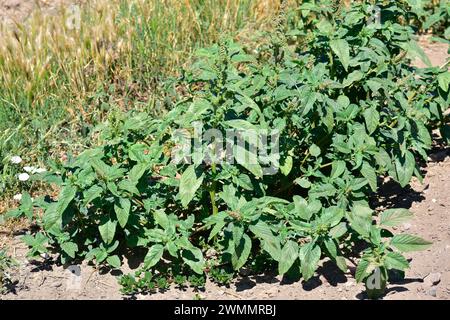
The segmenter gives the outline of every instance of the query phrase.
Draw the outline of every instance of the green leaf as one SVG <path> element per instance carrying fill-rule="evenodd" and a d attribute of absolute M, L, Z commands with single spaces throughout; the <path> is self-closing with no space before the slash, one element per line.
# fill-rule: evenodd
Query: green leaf
<path fill-rule="evenodd" d="M 295 214 L 304 220 L 309 221 L 313 214 L 308 205 L 307 201 L 303 198 L 297 195 L 293 196 Z"/>
<path fill-rule="evenodd" d="M 22 195 L 20 207 L 21 212 L 29 219 L 32 219 L 33 215 L 33 203 L 30 195 L 28 192 L 24 192 Z"/>
<path fill-rule="evenodd" d="M 350 213 L 347 213 L 347 218 L 349 221 L 352 229 L 359 233 L 361 235 L 367 238 L 371 235 L 370 234 L 372 223 L 372 210 L 368 207 L 357 204 L 352 209 Z"/>
<path fill-rule="evenodd" d="M 203 181 L 203 176 L 197 177 L 195 170 L 195 165 L 190 165 L 184 172 L 181 177 L 180 184 L 179 193 L 181 201 L 183 207 L 187 208 L 188 204 L 191 202 L 194 197 L 196 192 L 201 185 Z"/>
<path fill-rule="evenodd" d="M 321 154 L 321 150 L 316 144 L 312 144 L 309 148 L 309 151 L 312 156 L 317 157 Z"/>
<path fill-rule="evenodd" d="M 120 258 L 116 255 L 112 255 L 114 256 L 109 256 L 106 260 L 109 265 L 116 269 L 119 269 L 121 267 L 121 263 Z"/>
<path fill-rule="evenodd" d="M 200 249 L 192 246 L 189 247 L 184 249 L 182 253 L 182 257 L 185 263 L 189 265 L 193 271 L 197 273 L 198 274 L 203 274 L 204 266 L 204 259 L 202 253 Z"/>
<path fill-rule="evenodd" d="M 238 245 L 235 246 L 235 248 L 234 252 L 231 257 L 232 265 L 235 270 L 238 270 L 246 263 L 251 251 L 252 243 L 250 238 L 247 234 L 243 234 L 240 240 Z"/>
<path fill-rule="evenodd" d="M 350 60 L 350 51 L 349 46 L 347 41 L 343 39 L 339 39 L 337 40 L 331 40 L 330 42 L 330 46 L 333 51 L 338 57 L 340 61 L 344 67 L 347 72 Z"/>
<path fill-rule="evenodd" d="M 156 210 L 153 215 L 154 215 L 154 218 L 157 224 L 161 226 L 162 228 L 166 230 L 169 229 L 170 225 L 170 222 L 168 217 L 166 213 L 162 210 Z"/>
<path fill-rule="evenodd" d="M 406 234 L 398 234 L 400 235 L 395 235 L 391 240 L 390 244 L 399 250 L 403 252 L 418 251 L 425 250 L 430 247 L 432 243 L 421 238 L 417 236 Z"/>
<path fill-rule="evenodd" d="M 234 145 L 234 157 L 236 161 L 236 162 L 249 171 L 256 177 L 262 177 L 263 175 L 263 171 L 259 163 L 258 162 L 258 158 L 256 154 L 247 150 L 243 147 L 239 145 Z"/>
<path fill-rule="evenodd" d="M 342 222 L 330 229 L 329 234 L 332 238 L 337 239 L 344 235 L 347 231 L 347 226 L 346 222 Z"/>
<path fill-rule="evenodd" d="M 318 266 L 320 260 L 321 254 L 321 250 L 319 246 L 315 245 L 315 243 L 311 242 L 301 247 L 299 255 L 301 263 L 301 272 L 303 277 L 305 281 L 308 281 L 314 274 Z"/>
<path fill-rule="evenodd" d="M 377 176 L 374 169 L 365 161 L 364 160 L 361 170 L 361 174 L 367 179 L 372 190 L 373 191 L 375 192 L 377 189 Z"/>
<path fill-rule="evenodd" d="M 291 268 L 295 261 L 298 257 L 299 248 L 297 243 L 293 241 L 289 240 L 288 240 L 284 246 L 281 251 L 279 264 L 278 265 L 278 272 L 281 276 L 282 275 L 289 271 L 290 267 Z"/>
<path fill-rule="evenodd" d="M 70 257 L 74 259 L 78 250 L 78 246 L 76 243 L 72 242 L 65 242 L 60 245 L 62 250 Z"/>
<path fill-rule="evenodd" d="M 227 125 L 233 128 L 240 130 L 252 130 L 256 132 L 258 129 L 256 126 L 249 122 L 245 120 L 239 119 L 233 119 L 235 120 L 230 120 L 223 122 Z"/>
<path fill-rule="evenodd" d="M 370 263 L 369 261 L 363 258 L 364 259 L 361 259 L 357 266 L 355 274 L 355 278 L 358 283 L 363 281 L 369 274 L 367 271 Z"/>
<path fill-rule="evenodd" d="M 409 42 L 402 45 L 403 49 L 407 52 L 411 59 L 412 58 L 418 58 L 428 67 L 432 67 L 432 64 L 429 58 L 424 51 L 416 41 L 412 40 L 409 41 Z"/>
<path fill-rule="evenodd" d="M 450 81 L 450 72 L 447 71 L 447 72 L 442 73 L 437 76 L 438 82 L 440 87 L 444 92 L 448 92 L 449 91 Z"/>
<path fill-rule="evenodd" d="M 58 197 L 58 200 L 57 211 L 62 215 L 74 198 L 77 190 L 75 186 L 68 185 L 63 187 Z"/>
<path fill-rule="evenodd" d="M 274 236 L 268 224 L 262 221 L 258 221 L 258 223 L 249 227 L 250 230 L 254 233 L 257 238 L 259 238 L 262 244 L 262 248 L 271 255 L 272 258 L 276 261 L 280 260 L 281 253 L 281 249 L 280 240 Z"/>
<path fill-rule="evenodd" d="M 281 166 L 280 167 L 281 173 L 286 176 L 288 176 L 292 169 L 293 165 L 293 158 L 290 156 L 289 156 L 285 159 L 285 163 Z"/>
<path fill-rule="evenodd" d="M 414 156 L 410 151 L 406 151 L 405 157 L 397 158 L 395 159 L 396 179 L 402 187 L 404 187 L 409 184 L 410 181 L 412 177 L 416 164 Z"/>
<path fill-rule="evenodd" d="M 360 71 L 356 70 L 356 71 L 351 72 L 343 82 L 343 86 L 346 87 L 347 87 L 353 84 L 354 83 L 359 81 L 364 78 L 364 74 Z"/>
<path fill-rule="evenodd" d="M 92 202 L 94 200 L 98 198 L 102 195 L 103 190 L 100 186 L 96 185 L 91 186 L 89 189 L 83 192 L 83 203 L 85 206 Z"/>
<path fill-rule="evenodd" d="M 146 268 L 150 268 L 157 264 L 161 259 L 163 255 L 164 250 L 164 246 L 160 244 L 154 244 L 149 250 L 147 254 L 144 259 L 144 264 Z"/>
<path fill-rule="evenodd" d="M 397 208 L 395 209 L 388 209 L 384 211 L 381 215 L 380 221 L 380 225 L 385 226 L 396 226 L 411 219 L 413 216 L 411 212 L 407 209 L 401 208 Z"/>
<path fill-rule="evenodd" d="M 119 224 L 124 229 L 128 221 L 130 213 L 131 203 L 129 199 L 124 198 L 119 198 L 119 203 L 115 203 L 114 208 Z"/>
<path fill-rule="evenodd" d="M 390 252 L 386 254 L 384 262 L 387 269 L 395 269 L 403 271 L 409 268 L 409 263 L 405 257 L 401 254 L 397 252 Z"/>
<path fill-rule="evenodd" d="M 369 136 L 370 135 L 376 130 L 378 126 L 380 121 L 380 117 L 378 112 L 375 107 L 367 108 L 364 112 L 364 118 L 368 132 Z"/>
<path fill-rule="evenodd" d="M 334 160 L 332 164 L 331 176 L 330 177 L 331 179 L 335 179 L 342 175 L 344 173 L 346 166 L 345 162 L 340 160 Z"/>
<path fill-rule="evenodd" d="M 103 219 L 104 220 L 102 224 L 98 227 L 100 234 L 103 240 L 106 244 L 110 244 L 114 239 L 115 233 L 116 231 L 117 221 L 114 221 Z"/>

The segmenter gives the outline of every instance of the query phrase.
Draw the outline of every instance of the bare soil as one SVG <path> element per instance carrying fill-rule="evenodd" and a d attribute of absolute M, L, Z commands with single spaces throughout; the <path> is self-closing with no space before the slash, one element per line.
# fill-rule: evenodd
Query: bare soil
<path fill-rule="evenodd" d="M 423 183 L 413 181 L 410 187 L 403 189 L 391 181 L 387 181 L 373 200 L 379 209 L 397 207 L 409 208 L 414 214 L 413 220 L 404 224 L 395 231 L 416 234 L 434 243 L 427 251 L 407 254 L 412 267 L 406 272 L 405 280 L 399 280 L 388 285 L 386 300 L 397 299 L 403 300 L 410 299 L 450 299 L 450 149 L 437 148 L 430 156 L 429 162 L 424 170 L 426 174 Z M 87 264 L 80 265 L 81 271 L 80 276 L 74 276 L 68 268 L 54 263 L 50 260 L 44 264 L 35 264 L 25 259 L 27 249 L 20 240 L 20 235 L 4 228 L 0 232 L 0 244 L 7 244 L 10 252 L 21 265 L 12 273 L 16 281 L 12 292 L 0 297 L 0 299 L 122 299 L 129 298 L 120 294 L 117 276 L 137 268 L 136 263 L 130 259 L 121 272 L 114 273 L 100 271 Z M 354 277 L 355 266 L 349 261 L 350 270 L 345 275 L 325 259 L 315 277 L 307 282 L 300 281 L 290 282 L 275 275 L 241 276 L 228 287 L 224 287 L 208 282 L 204 291 L 198 292 L 203 299 L 344 299 L 365 299 L 364 286 L 355 282 Z M 23 19 L 38 5 L 47 5 L 52 8 L 63 0 L 54 1 L 0 0 L 0 20 Z M 428 43 L 429 37 L 423 37 L 420 42 L 434 65 L 443 65 L 448 55 L 446 45 Z M 193 299 L 196 293 L 190 288 L 183 290 L 172 288 L 164 292 L 160 292 L 150 295 L 137 295 L 131 298 L 138 299 Z M 415 63 L 422 66 L 421 62 Z"/>

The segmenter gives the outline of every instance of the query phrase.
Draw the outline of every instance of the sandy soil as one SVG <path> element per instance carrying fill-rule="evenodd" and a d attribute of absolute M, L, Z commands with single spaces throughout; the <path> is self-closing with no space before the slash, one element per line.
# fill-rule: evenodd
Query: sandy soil
<path fill-rule="evenodd" d="M 390 284 L 385 299 L 450 299 L 450 148 L 434 150 L 425 169 L 426 175 L 423 185 L 414 180 L 410 188 L 402 189 L 394 183 L 387 183 L 373 200 L 380 207 L 399 207 L 410 208 L 414 215 L 414 219 L 398 228 L 397 232 L 406 232 L 418 235 L 433 242 L 433 246 L 425 252 L 406 254 L 411 261 L 411 268 L 407 272 L 404 280 Z M 117 277 L 120 273 L 103 273 L 86 264 L 80 265 L 81 271 L 80 276 L 74 276 L 68 268 L 51 263 L 44 265 L 36 265 L 29 262 L 25 256 L 27 250 L 17 235 L 13 236 L 7 232 L 0 232 L 0 243 L 7 243 L 12 255 L 20 262 L 20 266 L 12 275 L 17 281 L 13 292 L 0 297 L 0 299 L 119 299 L 130 298 L 120 295 Z M 290 283 L 273 274 L 239 278 L 228 287 L 221 287 L 208 282 L 204 291 L 199 293 L 202 298 L 209 299 L 365 299 L 363 284 L 356 284 L 353 276 L 354 267 L 349 261 L 350 270 L 346 275 L 341 272 L 328 261 L 323 261 L 316 277 L 307 282 L 298 282 Z M 37 2 L 53 8 L 64 0 L 49 1 L 0 0 L 0 21 L 13 18 L 22 19 L 35 8 Z M 446 45 L 427 43 L 427 37 L 423 37 L 420 42 L 434 65 L 442 65 L 448 55 Z M 181 290 L 172 288 L 166 292 L 149 295 L 138 295 L 132 298 L 139 299 L 194 299 L 195 293 L 191 289 Z M 121 270 L 125 273 L 137 267 L 131 263 Z"/>
<path fill-rule="evenodd" d="M 40 9 L 46 13 L 56 14 L 62 6 L 67 6 L 73 3 L 77 3 L 79 1 L 71 0 L 0 0 L 0 23 L 13 24 L 24 21 L 31 16 L 30 15 L 38 9 Z"/>

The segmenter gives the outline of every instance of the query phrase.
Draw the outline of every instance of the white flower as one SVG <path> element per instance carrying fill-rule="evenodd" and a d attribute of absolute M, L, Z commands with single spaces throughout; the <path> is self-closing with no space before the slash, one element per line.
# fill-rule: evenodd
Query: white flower
<path fill-rule="evenodd" d="M 18 164 L 22 162 L 22 158 L 19 156 L 13 156 L 11 159 L 11 163 L 16 164 Z"/>
<path fill-rule="evenodd" d="M 22 173 L 18 175 L 18 179 L 21 181 L 26 181 L 30 178 L 29 174 L 25 173 Z"/>
<path fill-rule="evenodd" d="M 22 199 L 22 194 L 19 193 L 19 194 L 14 195 L 13 198 L 14 200 L 19 201 Z"/>
<path fill-rule="evenodd" d="M 33 173 L 34 173 L 36 169 L 35 167 L 31 166 L 26 166 L 23 168 L 26 172 Z"/>
<path fill-rule="evenodd" d="M 33 172 L 40 174 L 38 173 L 42 173 L 48 171 L 44 168 L 38 168 Z"/>

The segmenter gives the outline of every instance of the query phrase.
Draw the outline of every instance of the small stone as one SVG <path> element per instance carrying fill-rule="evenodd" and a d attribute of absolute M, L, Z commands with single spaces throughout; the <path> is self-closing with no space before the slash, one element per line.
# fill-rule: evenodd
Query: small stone
<path fill-rule="evenodd" d="M 426 293 L 431 296 L 436 297 L 437 295 L 437 288 L 438 287 L 434 286 L 432 287 L 428 290 L 427 291 Z"/>
<path fill-rule="evenodd" d="M 431 201 L 434 203 L 438 202 L 437 201 L 437 200 L 433 198 Z"/>
<path fill-rule="evenodd" d="M 425 277 L 423 282 L 429 286 L 434 286 L 440 283 L 441 279 L 441 274 L 439 273 L 431 273 Z"/>
<path fill-rule="evenodd" d="M 412 225 L 409 223 L 404 223 L 402 229 L 403 227 L 404 232 L 405 231 L 410 229 Z"/>

